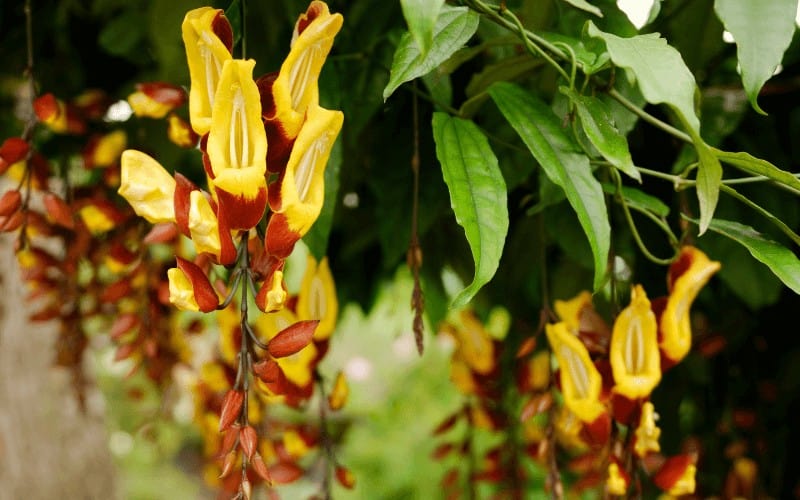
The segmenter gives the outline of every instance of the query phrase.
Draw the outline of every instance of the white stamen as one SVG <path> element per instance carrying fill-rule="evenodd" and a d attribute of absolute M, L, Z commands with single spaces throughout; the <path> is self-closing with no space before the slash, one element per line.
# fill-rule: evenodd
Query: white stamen
<path fill-rule="evenodd" d="M 579 354 L 566 345 L 562 345 L 560 350 L 563 358 L 572 377 L 578 397 L 582 399 L 588 397 L 589 389 L 589 375 L 580 358 Z"/>

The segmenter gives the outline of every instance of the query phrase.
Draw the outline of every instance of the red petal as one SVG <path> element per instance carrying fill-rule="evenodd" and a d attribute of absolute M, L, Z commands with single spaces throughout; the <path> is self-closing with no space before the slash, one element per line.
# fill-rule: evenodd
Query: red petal
<path fill-rule="evenodd" d="M 174 206 L 175 218 L 178 228 L 185 236 L 190 237 L 190 232 L 188 224 L 190 205 L 190 195 L 192 191 L 200 189 L 187 178 L 180 173 L 176 172 L 174 176 L 176 183 L 173 200 L 174 200 Z"/>
<path fill-rule="evenodd" d="M 267 345 L 268 352 L 274 358 L 280 358 L 290 356 L 296 353 L 308 345 L 311 341 L 319 320 L 308 320 L 304 321 L 299 321 L 279 332 L 276 336 L 271 339 Z"/>
<path fill-rule="evenodd" d="M 692 464 L 693 461 L 690 455 L 684 454 L 668 458 L 664 463 L 659 470 L 653 477 L 654 484 L 664 491 L 670 490 L 685 472 L 687 467 Z"/>
<path fill-rule="evenodd" d="M 225 395 L 223 401 L 220 415 L 219 430 L 221 432 L 228 429 L 239 418 L 243 404 L 245 395 L 243 391 L 230 389 Z"/>
<path fill-rule="evenodd" d="M 145 82 L 136 85 L 136 89 L 142 92 L 155 101 L 175 107 L 181 106 L 185 102 L 186 94 L 182 87 L 162 82 Z"/>
<path fill-rule="evenodd" d="M 132 313 L 126 313 L 117 317 L 112 326 L 109 334 L 110 338 L 117 340 L 138 325 L 140 321 L 136 315 Z"/>
<path fill-rule="evenodd" d="M 261 220 L 264 214 L 267 204 L 267 189 L 263 188 L 259 189 L 258 193 L 254 199 L 248 199 L 243 196 L 232 194 L 215 187 L 219 206 L 217 214 L 220 221 L 224 220 L 230 229 L 242 229 L 246 230 L 256 226 Z"/>
<path fill-rule="evenodd" d="M 126 277 L 116 282 L 109 285 L 104 289 L 100 297 L 100 301 L 106 303 L 113 303 L 128 295 L 131 289 L 131 283 L 130 278 Z"/>
<path fill-rule="evenodd" d="M 33 105 L 34 111 L 37 117 L 41 121 L 46 121 L 57 115 L 59 112 L 59 105 L 58 101 L 52 93 L 47 93 L 42 95 L 34 100 Z"/>
<path fill-rule="evenodd" d="M 272 483 L 272 479 L 269 471 L 260 454 L 257 451 L 250 462 L 250 464 L 254 472 L 263 479 L 270 484 Z"/>
<path fill-rule="evenodd" d="M 207 313 L 215 310 L 219 304 L 219 298 L 208 278 L 201 268 L 192 262 L 177 256 L 176 257 L 178 268 L 187 276 L 191 283 L 194 291 L 194 296 L 200 311 Z"/>
<path fill-rule="evenodd" d="M 347 468 L 341 465 L 337 465 L 335 471 L 335 475 L 339 483 L 344 487 L 348 489 L 352 489 L 355 485 L 355 477 L 353 473 Z"/>
<path fill-rule="evenodd" d="M 290 230 L 285 215 L 277 213 L 273 213 L 269 219 L 266 231 L 265 240 L 265 248 L 269 254 L 280 259 L 285 259 L 290 255 L 296 243 L 301 238 L 298 234 Z"/>

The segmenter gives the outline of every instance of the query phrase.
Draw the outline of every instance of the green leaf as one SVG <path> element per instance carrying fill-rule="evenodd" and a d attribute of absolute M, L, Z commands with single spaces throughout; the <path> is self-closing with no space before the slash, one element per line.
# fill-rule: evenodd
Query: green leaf
<path fill-rule="evenodd" d="M 473 122 L 451 116 L 441 112 L 434 112 L 432 123 L 436 152 L 450 194 L 451 204 L 458 224 L 463 227 L 475 262 L 475 275 L 472 283 L 460 292 L 453 301 L 452 307 L 456 308 L 467 304 L 484 284 L 488 282 L 496 272 L 503 249 L 509 225 L 506 188 L 497 160 L 485 136 Z"/>
<path fill-rule="evenodd" d="M 241 0 L 233 0 L 225 11 L 225 17 L 227 18 L 231 25 L 233 36 L 233 44 L 234 46 L 240 41 L 242 32 Z"/>
<path fill-rule="evenodd" d="M 477 29 L 479 20 L 479 16 L 465 7 L 457 7 L 443 6 L 434 28 L 433 43 L 427 54 L 423 55 L 409 32 L 403 35 L 396 49 L 390 72 L 389 82 L 384 89 L 383 94 L 384 101 L 402 84 L 428 73 L 447 59 L 470 39 Z"/>
<path fill-rule="evenodd" d="M 602 18 L 603 17 L 603 13 L 598 7 L 591 4 L 585 0 L 562 0 L 565 2 L 577 8 L 585 11 L 595 15 Z"/>
<path fill-rule="evenodd" d="M 572 89 L 563 86 L 558 89 L 568 97 L 575 105 L 583 129 L 589 139 L 602 156 L 614 166 L 637 181 L 641 182 L 641 176 L 634 166 L 626 138 L 617 130 L 607 106 L 597 98 L 579 94 Z"/>
<path fill-rule="evenodd" d="M 715 11 L 727 30 L 731 33 L 737 46 L 738 61 L 740 65 L 743 85 L 753 108 L 761 114 L 766 114 L 758 105 L 757 98 L 762 85 L 770 78 L 782 59 L 784 53 L 789 46 L 795 31 L 795 16 L 797 9 L 798 0 L 715 0 Z"/>
<path fill-rule="evenodd" d="M 668 216 L 670 211 L 669 207 L 658 198 L 642 191 L 638 189 L 627 186 L 621 186 L 621 195 L 629 206 L 642 210 L 650 212 L 658 216 L 663 218 Z M 617 195 L 617 188 L 614 184 L 606 183 L 602 183 L 602 187 L 604 192 L 610 195 Z"/>
<path fill-rule="evenodd" d="M 432 46 L 436 21 L 444 0 L 400 0 L 401 5 L 404 17 L 408 26 L 409 32 L 419 48 L 421 56 L 425 56 Z"/>
<path fill-rule="evenodd" d="M 748 153 L 744 152 L 726 152 L 712 147 L 712 152 L 720 161 L 733 166 L 747 173 L 766 177 L 780 184 L 782 184 L 796 191 L 800 195 L 800 179 L 791 173 L 780 169 L 768 161 L 754 157 Z"/>
<path fill-rule="evenodd" d="M 699 164 L 696 179 L 696 189 L 698 198 L 700 214 L 699 233 L 701 235 L 706 231 L 715 211 L 719 196 L 719 192 L 722 179 L 722 168 L 718 159 L 713 153 L 712 148 L 704 143 L 697 134 L 692 134 L 698 156 Z"/>
<path fill-rule="evenodd" d="M 615 65 L 628 69 L 633 73 L 644 98 L 651 104 L 666 104 L 672 108 L 686 126 L 695 131 L 699 131 L 699 120 L 694 108 L 694 99 L 696 84 L 694 77 L 683 61 L 679 52 L 657 33 L 651 33 L 627 38 L 623 38 L 601 31 L 589 20 L 587 32 L 590 36 L 604 40 L 611 58 Z"/>
<path fill-rule="evenodd" d="M 778 243 L 765 237 L 751 227 L 732 221 L 716 219 L 709 224 L 709 229 L 733 240 L 745 247 L 753 257 L 767 266 L 782 282 L 796 293 L 800 295 L 800 259 L 790 250 Z"/>
<path fill-rule="evenodd" d="M 319 261 L 326 255 L 328 242 L 333 222 L 334 213 L 337 205 L 339 184 L 339 174 L 342 162 L 342 140 L 340 136 L 334 144 L 324 174 L 324 202 L 320 213 L 317 219 L 303 239 L 312 255 Z"/>
<path fill-rule="evenodd" d="M 130 57 L 137 55 L 140 51 L 141 46 L 146 34 L 147 21 L 143 13 L 130 9 L 122 12 L 119 16 L 114 18 L 104 26 L 98 37 L 98 44 L 109 53 L 117 56 Z"/>
<path fill-rule="evenodd" d="M 504 82 L 497 82 L 489 90 L 490 95 L 506 119 L 517 132 L 551 181 L 561 187 L 577 216 L 591 247 L 595 265 L 593 285 L 596 291 L 602 285 L 606 272 L 610 242 L 610 227 L 603 192 L 600 184 L 592 174 L 588 157 L 581 153 L 561 127 L 561 121 L 546 104 L 516 85 Z"/>

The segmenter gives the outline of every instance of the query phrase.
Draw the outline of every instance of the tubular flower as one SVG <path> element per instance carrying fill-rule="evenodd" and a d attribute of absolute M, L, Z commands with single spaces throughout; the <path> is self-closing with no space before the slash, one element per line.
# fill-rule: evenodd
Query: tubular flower
<path fill-rule="evenodd" d="M 684 454 L 668 458 L 653 477 L 653 482 L 660 488 L 672 496 L 678 496 L 695 493 L 696 484 L 696 468 L 691 456 Z"/>
<path fill-rule="evenodd" d="M 91 141 L 88 148 L 84 153 L 84 163 L 87 168 L 97 168 L 108 167 L 117 162 L 127 145 L 127 136 L 125 132 L 121 130 L 117 130 L 105 135 L 97 137 Z"/>
<path fill-rule="evenodd" d="M 561 388 L 566 406 L 584 423 L 592 423 L 606 410 L 599 400 L 602 388 L 602 379 L 600 373 L 590 359 L 588 351 L 578 338 L 570 332 L 565 322 L 546 325 L 546 335 L 559 364 L 561 379 Z"/>
<path fill-rule="evenodd" d="M 212 128 L 212 112 L 215 101 L 215 95 L 222 71 L 224 63 L 232 58 L 231 51 L 233 39 L 232 29 L 222 10 L 209 7 L 202 7 L 187 12 L 182 24 L 182 36 L 185 47 L 191 82 L 189 97 L 190 122 L 196 134 L 204 135 Z"/>
<path fill-rule="evenodd" d="M 335 327 L 338 311 L 338 304 L 336 291 L 327 258 L 323 258 L 318 265 L 315 259 L 309 255 L 298 298 L 297 307 L 298 317 L 303 320 L 320 320 L 314 334 L 314 339 L 320 341 L 329 338 Z"/>
<path fill-rule="evenodd" d="M 285 305 L 288 298 L 288 294 L 283 283 L 283 272 L 280 270 L 275 270 L 270 277 L 266 279 L 255 299 L 258 307 L 265 312 L 273 312 L 281 310 Z"/>
<path fill-rule="evenodd" d="M 642 407 L 639 425 L 635 432 L 635 441 L 634 450 L 637 455 L 642 458 L 646 456 L 648 452 L 659 452 L 660 448 L 659 439 L 661 430 L 657 427 L 656 423 L 657 415 L 654 410 L 654 406 L 650 401 L 643 403 Z"/>
<path fill-rule="evenodd" d="M 609 494 L 620 496 L 625 495 L 629 487 L 630 479 L 628 475 L 616 460 L 612 460 L 608 466 L 608 476 L 606 482 L 606 487 Z"/>
<path fill-rule="evenodd" d="M 155 159 L 144 153 L 134 150 L 127 150 L 122 153 L 121 160 L 121 182 L 118 193 L 125 198 L 137 214 L 152 223 L 175 221 L 175 213 L 173 199 L 176 183 L 174 179 Z"/>
<path fill-rule="evenodd" d="M 209 202 L 204 193 L 198 190 L 193 190 L 190 194 L 190 203 L 188 225 L 192 240 L 198 253 L 206 252 L 219 257 L 221 252 L 221 243 L 219 231 L 219 225 L 215 214 Z"/>
<path fill-rule="evenodd" d="M 199 139 L 196 133 L 191 128 L 190 124 L 185 121 L 174 113 L 169 115 L 168 120 L 168 127 L 167 134 L 171 142 L 182 148 L 191 148 L 196 146 Z"/>
<path fill-rule="evenodd" d="M 169 269 L 167 273 L 169 282 L 170 302 L 179 309 L 189 311 L 200 311 L 206 313 L 215 310 L 219 303 L 219 297 L 203 271 L 194 263 L 181 258 L 177 256 L 177 268 Z"/>
<path fill-rule="evenodd" d="M 261 117 L 261 105 L 257 87 L 252 78 L 252 72 L 255 65 L 255 60 L 230 60 L 225 62 L 215 96 L 212 124 L 208 139 L 207 148 L 214 188 L 219 204 L 218 217 L 225 220 L 230 229 L 250 229 L 260 221 L 267 204 L 266 163 L 267 141 Z"/>
<path fill-rule="evenodd" d="M 318 77 L 333 44 L 334 38 L 344 22 L 340 14 L 331 14 L 326 3 L 318 1 L 312 1 L 306 13 L 300 16 L 295 26 L 290 50 L 277 75 L 270 75 L 263 80 L 265 99 L 264 115 L 270 136 L 270 143 L 276 145 L 276 152 L 270 152 L 271 158 L 280 157 L 287 153 L 293 139 L 298 135 L 303 124 L 307 110 L 318 104 Z M 274 162 L 270 161 L 271 171 L 279 171 L 273 167 Z"/>
<path fill-rule="evenodd" d="M 343 114 L 339 111 L 331 111 L 318 107 L 308 110 L 307 119 L 295 143 L 285 171 L 281 175 L 280 184 L 271 186 L 270 204 L 274 212 L 270 220 L 265 243 L 270 254 L 282 257 L 289 255 L 296 241 L 306 234 L 317 218 L 321 210 L 324 199 L 324 173 L 331 150 L 343 123 Z"/>
<path fill-rule="evenodd" d="M 660 317 L 661 348 L 667 358 L 676 363 L 683 359 L 691 347 L 691 335 L 690 308 L 700 290 L 721 266 L 719 262 L 712 261 L 701 251 L 693 247 L 688 246 L 683 248 L 679 257 L 670 267 L 668 278 L 669 294 L 666 305 Z"/>
<path fill-rule="evenodd" d="M 567 300 L 556 300 L 554 303 L 554 309 L 559 318 L 566 323 L 571 332 L 576 333 L 580 330 L 581 311 L 586 307 L 591 307 L 591 293 L 587 291 L 581 291 L 578 295 L 571 299 Z"/>
<path fill-rule="evenodd" d="M 495 366 L 494 345 L 491 338 L 481 322 L 470 311 L 462 311 L 457 325 L 451 332 L 454 336 L 457 342 L 458 355 L 462 357 L 468 366 L 475 372 L 481 374 L 486 374 L 492 371 Z"/>
<path fill-rule="evenodd" d="M 621 312 L 614 323 L 609 354 L 612 371 L 615 382 L 614 391 L 631 399 L 643 398 L 648 396 L 660 381 L 661 377 L 660 357 L 657 341 L 657 322 L 646 293 L 640 284 L 632 288 L 630 305 Z"/>
<path fill-rule="evenodd" d="M 161 119 L 169 112 L 183 104 L 185 100 L 185 92 L 181 87 L 166 83 L 160 82 L 149 82 L 136 84 L 136 91 L 128 96 L 127 100 L 136 117 L 148 117 L 157 119 Z"/>

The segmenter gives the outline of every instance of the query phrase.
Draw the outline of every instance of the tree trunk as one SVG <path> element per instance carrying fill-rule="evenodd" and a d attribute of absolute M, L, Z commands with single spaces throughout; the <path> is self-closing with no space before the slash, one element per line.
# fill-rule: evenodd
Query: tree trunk
<path fill-rule="evenodd" d="M 58 325 L 53 323 L 30 323 L 28 318 L 31 308 L 25 299 L 25 287 L 21 281 L 12 248 L 13 238 L 8 235 L 0 235 L 0 500 L 38 499 L 119 499 L 115 484 L 113 461 L 108 448 L 108 434 L 104 424 L 102 395 L 94 388 L 87 388 L 87 409 L 80 411 L 67 371 L 53 366 L 54 346 Z"/>

